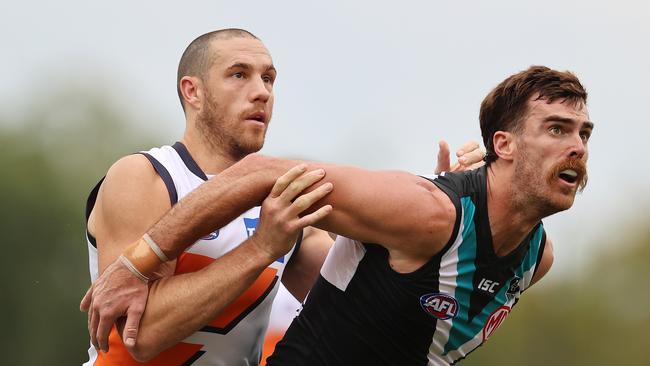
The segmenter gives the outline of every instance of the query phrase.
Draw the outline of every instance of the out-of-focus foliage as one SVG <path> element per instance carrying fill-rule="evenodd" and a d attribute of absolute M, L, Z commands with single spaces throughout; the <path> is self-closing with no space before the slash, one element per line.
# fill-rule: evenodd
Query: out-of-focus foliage
<path fill-rule="evenodd" d="M 0 121 L 0 155 L 0 198 L 3 208 L 0 212 L 2 263 L 0 267 L 0 313 L 3 317 L 0 347 L 4 365 L 77 365 L 86 359 L 87 337 L 85 314 L 79 312 L 78 303 L 89 283 L 87 252 L 84 236 L 84 199 L 97 180 L 101 178 L 112 162 L 121 156 L 152 145 L 147 139 L 137 136 L 127 126 L 127 118 L 117 113 L 117 109 L 99 95 L 95 95 L 86 90 L 77 90 L 73 92 L 61 92 L 50 99 L 25 108 L 24 118 L 18 121 Z"/>
<path fill-rule="evenodd" d="M 650 252 L 650 227 L 623 228 L 614 224 L 606 229 L 620 231 L 620 241 L 611 243 L 610 248 L 597 256 L 585 275 L 581 274 L 577 280 L 567 273 L 565 281 L 538 289 L 534 287 L 523 296 L 509 317 L 486 344 L 464 361 L 462 365 L 525 365 L 529 366 L 562 365 L 608 366 L 612 365 L 643 366 L 650 365 Z"/>
<path fill-rule="evenodd" d="M 0 201 L 3 205 L 0 215 L 2 253 L 0 271 L 0 313 L 3 317 L 0 347 L 3 365 L 78 365 L 87 359 L 88 340 L 85 314 L 78 312 L 78 303 L 89 283 L 84 227 L 84 200 L 89 190 L 117 158 L 128 153 L 169 141 L 154 142 L 132 127 L 138 123 L 117 112 L 117 108 L 100 95 L 91 94 L 87 89 L 61 93 L 28 107 L 23 119 L 10 124 L 0 119 Z M 622 229 L 614 222 L 607 230 L 620 230 L 620 242 L 609 244 L 616 249 L 596 257 L 587 275 L 566 275 L 565 282 L 547 284 L 532 289 L 525 295 L 507 320 L 486 345 L 472 354 L 462 365 L 650 365 L 650 353 L 647 348 L 650 341 L 650 234 L 648 227 Z"/>

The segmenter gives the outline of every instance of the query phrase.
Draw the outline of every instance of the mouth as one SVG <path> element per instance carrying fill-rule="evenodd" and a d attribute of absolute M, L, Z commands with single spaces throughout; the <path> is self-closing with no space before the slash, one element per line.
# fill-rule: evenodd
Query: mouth
<path fill-rule="evenodd" d="M 587 181 L 587 174 L 585 162 L 575 158 L 569 158 L 554 165 L 547 177 L 547 181 L 552 184 L 558 180 L 564 186 L 575 190 L 582 191 L 586 185 Z"/>
<path fill-rule="evenodd" d="M 259 123 L 266 124 L 266 113 L 262 111 L 258 111 L 248 115 L 246 118 L 246 120 L 259 122 Z"/>
<path fill-rule="evenodd" d="M 578 172 L 572 169 L 566 169 L 559 172 L 559 178 L 564 181 L 568 183 L 573 185 L 574 184 L 578 181 L 578 176 L 579 176 Z"/>

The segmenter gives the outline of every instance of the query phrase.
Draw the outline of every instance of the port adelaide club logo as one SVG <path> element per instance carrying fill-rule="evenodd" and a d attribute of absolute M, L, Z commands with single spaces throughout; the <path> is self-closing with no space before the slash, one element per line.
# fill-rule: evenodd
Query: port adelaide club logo
<path fill-rule="evenodd" d="M 431 293 L 420 296 L 420 303 L 424 311 L 437 319 L 444 320 L 456 317 L 458 313 L 459 308 L 457 300 L 452 296 L 442 293 Z"/>

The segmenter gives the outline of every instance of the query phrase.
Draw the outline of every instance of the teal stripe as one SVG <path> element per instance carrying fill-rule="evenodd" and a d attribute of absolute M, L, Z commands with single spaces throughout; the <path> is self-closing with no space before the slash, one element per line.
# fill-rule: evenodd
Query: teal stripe
<path fill-rule="evenodd" d="M 473 277 L 475 270 L 476 248 L 477 244 L 475 227 L 473 219 L 475 214 L 476 208 L 470 197 L 462 197 L 461 204 L 464 215 L 462 237 L 462 242 L 458 249 L 458 259 L 456 283 L 457 285 L 454 295 L 459 304 L 459 311 L 457 315 L 452 321 L 449 338 L 444 350 L 445 355 L 450 351 L 454 350 L 466 342 L 466 336 L 472 331 L 468 329 L 468 306 L 473 287 Z"/>
<path fill-rule="evenodd" d="M 506 294 L 510 280 L 501 288 L 492 301 L 485 306 L 470 322 L 468 314 L 471 294 L 473 290 L 473 279 L 475 268 L 476 248 L 477 244 L 473 216 L 476 208 L 468 197 L 461 200 L 465 214 L 464 222 L 463 241 L 458 250 L 459 262 L 458 266 L 457 287 L 454 296 L 458 300 L 460 307 L 458 315 L 453 320 L 448 342 L 445 346 L 444 355 L 459 348 L 464 344 L 471 340 L 482 331 L 486 321 L 493 312 L 508 301 Z M 531 244 L 521 265 L 517 267 L 515 275 L 522 279 L 524 272 L 528 271 L 535 265 L 543 230 L 540 226 L 531 239 Z"/>

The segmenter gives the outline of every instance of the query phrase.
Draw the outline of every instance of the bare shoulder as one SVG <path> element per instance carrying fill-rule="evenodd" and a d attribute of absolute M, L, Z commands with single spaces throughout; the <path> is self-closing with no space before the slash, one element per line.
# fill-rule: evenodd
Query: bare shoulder
<path fill-rule="evenodd" d="M 115 208 L 123 205 L 134 206 L 137 202 L 147 198 L 152 195 L 155 196 L 164 188 L 164 184 L 147 158 L 140 154 L 133 154 L 120 159 L 110 167 L 100 188 L 98 194 L 98 204 L 94 211 L 100 208 Z"/>
<path fill-rule="evenodd" d="M 122 158 L 111 166 L 99 190 L 96 202 L 88 221 L 88 228 L 90 232 L 97 240 L 97 247 L 100 254 L 100 262 L 104 262 L 101 257 L 112 258 L 127 245 L 136 240 L 167 211 L 172 207 L 169 198 L 166 187 L 147 158 L 139 154 L 134 154 Z"/>
<path fill-rule="evenodd" d="M 428 223 L 424 226 L 426 230 L 421 232 L 421 243 L 428 251 L 427 255 L 434 255 L 441 251 L 452 237 L 457 217 L 456 207 L 449 196 L 445 192 L 432 182 L 420 177 L 416 177 L 420 180 L 416 183 L 427 191 L 429 195 L 428 201 L 426 207 L 422 207 L 423 218 Z"/>
<path fill-rule="evenodd" d="M 531 286 L 537 282 L 545 276 L 549 271 L 552 266 L 554 260 L 553 247 L 552 242 L 548 236 L 546 238 L 546 242 L 543 254 L 538 268 L 536 269 L 535 274 L 531 281 Z"/>
<path fill-rule="evenodd" d="M 399 196 L 395 198 L 395 203 L 392 207 L 392 218 L 399 229 L 394 231 L 396 235 L 393 239 L 395 249 L 408 256 L 419 257 L 427 259 L 436 254 L 447 244 L 453 233 L 457 214 L 455 206 L 447 194 L 429 180 L 409 173 L 395 172 L 396 177 L 400 182 L 399 189 L 392 188 Z"/>

